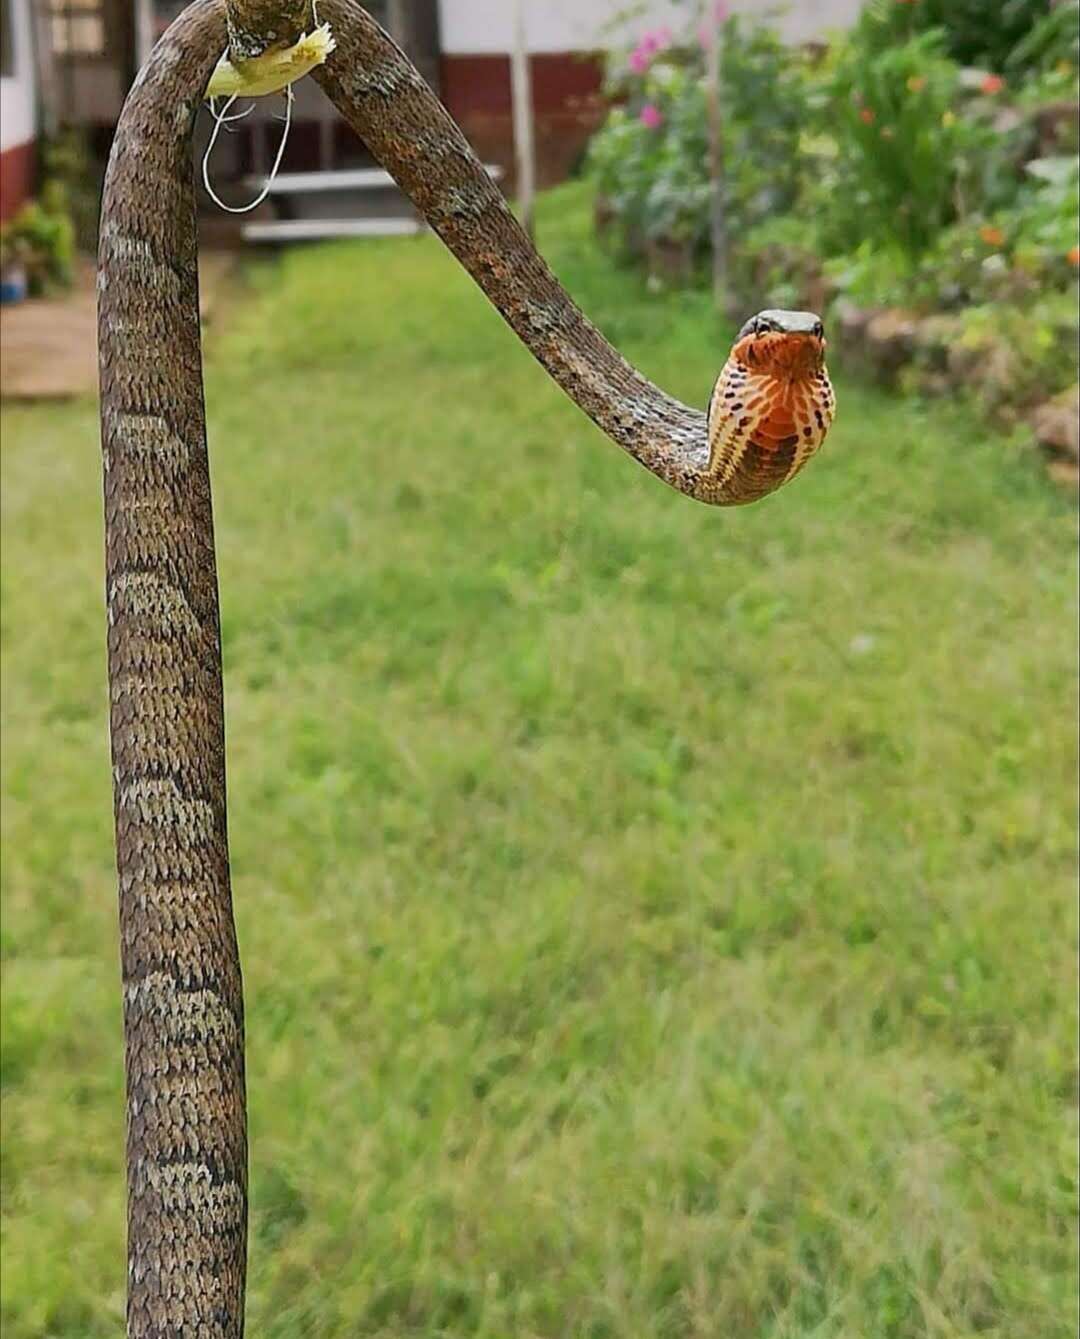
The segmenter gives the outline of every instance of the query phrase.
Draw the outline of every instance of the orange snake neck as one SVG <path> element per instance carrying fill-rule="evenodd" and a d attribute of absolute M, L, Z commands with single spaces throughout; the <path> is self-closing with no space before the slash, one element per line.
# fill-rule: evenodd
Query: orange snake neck
<path fill-rule="evenodd" d="M 824 362 L 824 338 L 776 331 L 748 335 L 735 344 L 715 389 L 710 409 L 710 466 L 735 500 L 749 502 L 766 495 L 797 474 L 820 447 L 834 415 L 835 400 Z"/>

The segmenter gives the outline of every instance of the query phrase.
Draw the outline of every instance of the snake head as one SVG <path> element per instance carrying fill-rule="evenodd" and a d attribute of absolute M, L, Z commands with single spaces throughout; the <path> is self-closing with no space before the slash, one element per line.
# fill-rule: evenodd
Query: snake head
<path fill-rule="evenodd" d="M 812 312 L 771 309 L 760 312 L 745 323 L 738 335 L 731 355 L 750 369 L 761 371 L 769 370 L 778 375 L 796 377 L 813 374 L 823 367 L 826 342 L 823 323 L 818 315 Z"/>

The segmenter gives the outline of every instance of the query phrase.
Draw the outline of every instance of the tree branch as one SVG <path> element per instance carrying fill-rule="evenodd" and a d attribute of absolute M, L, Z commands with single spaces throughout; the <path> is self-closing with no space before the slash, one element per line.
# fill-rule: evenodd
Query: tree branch
<path fill-rule="evenodd" d="M 272 50 L 289 47 L 295 43 L 303 33 L 310 32 L 314 26 L 311 0 L 226 0 L 226 6 L 230 60 L 236 66 Z"/>

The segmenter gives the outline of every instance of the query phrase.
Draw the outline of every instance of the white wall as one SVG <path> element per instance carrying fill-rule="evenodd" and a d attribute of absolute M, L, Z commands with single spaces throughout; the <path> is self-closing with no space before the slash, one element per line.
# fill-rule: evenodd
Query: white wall
<path fill-rule="evenodd" d="M 526 0 L 526 21 L 530 49 L 536 51 L 593 50 L 617 43 L 620 32 L 631 40 L 636 34 L 666 23 L 676 30 L 685 25 L 694 5 L 657 0 Z M 513 0 L 439 0 L 442 47 L 445 53 L 507 52 L 511 46 Z M 862 0 L 791 0 L 777 24 L 789 40 L 804 40 L 851 23 L 861 9 Z M 730 0 L 729 9 L 739 14 L 765 13 L 775 8 L 774 0 Z M 632 7 L 636 12 L 631 22 L 612 29 L 610 25 Z"/>
<path fill-rule="evenodd" d="M 14 71 L 11 77 L 0 77 L 0 152 L 34 139 L 36 114 L 33 51 L 31 33 L 30 0 L 9 0 Z"/>

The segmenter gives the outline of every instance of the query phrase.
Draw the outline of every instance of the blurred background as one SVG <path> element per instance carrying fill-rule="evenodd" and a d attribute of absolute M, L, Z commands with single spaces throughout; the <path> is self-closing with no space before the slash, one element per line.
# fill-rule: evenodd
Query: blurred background
<path fill-rule="evenodd" d="M 433 84 L 575 298 L 635 365 L 687 403 L 705 405 L 738 323 L 764 306 L 809 307 L 825 315 L 840 411 L 820 459 L 775 498 L 723 512 L 672 495 L 614 450 L 544 376 L 310 81 L 301 83 L 280 173 L 269 182 L 284 105 L 268 98 L 218 140 L 210 175 L 227 203 L 268 196 L 251 214 L 224 215 L 202 191 L 200 278 L 222 601 L 234 894 L 247 991 L 252 1174 L 250 1329 L 254 1335 L 819 1339 L 1063 1339 L 1077 1330 L 1076 567 L 1079 7 L 1074 0 L 840 0 L 811 4 L 389 0 L 371 7 Z M 2 1325 L 9 1336 L 113 1336 L 123 1321 L 123 1074 L 107 720 L 93 259 L 101 178 L 123 97 L 151 45 L 181 6 L 142 0 L 2 0 L 0 187 L 2 570 Z"/>

